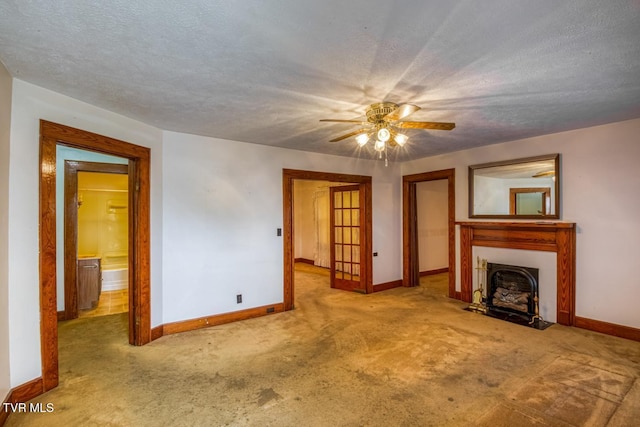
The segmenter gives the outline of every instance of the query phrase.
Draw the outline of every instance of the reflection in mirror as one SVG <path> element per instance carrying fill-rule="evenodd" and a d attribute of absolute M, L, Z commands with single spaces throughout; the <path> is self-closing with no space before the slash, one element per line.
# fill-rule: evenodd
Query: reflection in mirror
<path fill-rule="evenodd" d="M 523 219 L 536 218 L 555 219 L 559 218 L 559 154 L 549 155 L 469 166 L 469 217 L 474 218 L 514 218 Z"/>
<path fill-rule="evenodd" d="M 540 188 L 510 188 L 510 215 L 551 215 L 551 208 L 550 197 L 551 191 L 550 187 L 544 187 Z"/>

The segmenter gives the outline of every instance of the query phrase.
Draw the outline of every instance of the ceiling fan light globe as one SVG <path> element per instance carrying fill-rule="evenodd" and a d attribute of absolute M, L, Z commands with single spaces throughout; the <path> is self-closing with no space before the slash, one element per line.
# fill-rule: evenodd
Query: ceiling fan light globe
<path fill-rule="evenodd" d="M 394 141 L 401 147 L 405 145 L 408 140 L 408 136 L 407 135 L 398 133 L 394 137 Z"/>
<path fill-rule="evenodd" d="M 385 142 L 389 140 L 391 135 L 389 130 L 385 128 L 382 128 L 378 130 L 377 135 L 379 141 Z"/>
<path fill-rule="evenodd" d="M 375 150 L 379 152 L 383 151 L 385 147 L 385 141 L 377 140 L 376 141 L 374 147 Z"/>
<path fill-rule="evenodd" d="M 357 144 L 361 147 L 363 147 L 367 143 L 369 139 L 369 135 L 366 133 L 361 133 L 355 137 Z"/>

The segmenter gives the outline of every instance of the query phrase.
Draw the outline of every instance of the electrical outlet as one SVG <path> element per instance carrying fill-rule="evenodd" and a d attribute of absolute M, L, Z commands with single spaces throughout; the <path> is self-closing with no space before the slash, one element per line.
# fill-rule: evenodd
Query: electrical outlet
<path fill-rule="evenodd" d="M 282 230 L 281 228 L 277 228 L 277 236 L 282 236 Z"/>
<path fill-rule="evenodd" d="M 373 256 L 376 257 L 378 256 L 378 252 L 373 252 Z"/>
<path fill-rule="evenodd" d="M 242 294 L 238 294 L 236 297 L 237 301 L 237 305 L 238 304 L 242 303 Z"/>

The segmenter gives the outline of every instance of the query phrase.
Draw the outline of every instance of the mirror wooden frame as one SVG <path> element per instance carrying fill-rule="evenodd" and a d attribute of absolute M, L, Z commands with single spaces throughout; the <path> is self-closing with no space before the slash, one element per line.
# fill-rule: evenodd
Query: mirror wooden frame
<path fill-rule="evenodd" d="M 560 154 L 553 154 L 508 160 L 474 165 L 468 166 L 468 184 L 469 206 L 469 218 L 502 219 L 560 219 Z M 549 214 L 532 215 L 498 214 L 477 213 L 474 211 L 475 203 L 475 181 L 476 171 L 483 169 L 503 166 L 522 165 L 526 163 L 532 163 L 553 160 L 554 166 L 555 179 L 553 186 L 553 192 L 554 210 Z M 505 195 L 507 206 L 508 204 L 509 193 Z"/>

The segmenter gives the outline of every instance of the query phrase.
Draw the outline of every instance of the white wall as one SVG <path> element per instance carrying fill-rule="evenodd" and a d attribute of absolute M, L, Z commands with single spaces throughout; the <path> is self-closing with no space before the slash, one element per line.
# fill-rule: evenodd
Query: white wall
<path fill-rule="evenodd" d="M 4 66 L 0 61 L 0 402 L 4 402 L 6 396 L 11 388 L 10 375 L 10 358 L 9 345 L 10 341 L 9 320 L 9 306 L 8 302 L 9 290 L 8 272 L 9 268 L 9 246 L 8 242 L 9 224 L 8 218 L 9 206 L 10 133 L 12 88 L 12 79 Z"/>
<path fill-rule="evenodd" d="M 637 265 L 640 254 L 640 171 L 637 164 L 640 159 L 640 119 L 627 121 L 488 146 L 404 163 L 402 167 L 402 175 L 452 168 L 456 168 L 456 217 L 458 221 L 468 219 L 467 166 L 475 164 L 555 153 L 561 153 L 561 220 L 577 223 L 576 316 L 639 328 L 640 324 L 636 302 L 640 299 L 640 279 L 637 272 Z M 555 264 L 544 267 L 555 269 Z"/>
<path fill-rule="evenodd" d="M 448 179 L 420 182 L 416 183 L 416 194 L 418 241 L 419 267 L 420 272 L 445 268 L 449 267 L 448 252 Z"/>
<path fill-rule="evenodd" d="M 147 147 L 152 148 L 151 169 L 152 204 L 151 227 L 151 273 L 152 325 L 161 324 L 162 300 L 161 254 L 162 246 L 162 194 L 161 143 L 162 133 L 158 129 L 19 80 L 14 79 L 10 139 L 11 160 L 9 169 L 8 266 L 9 300 L 13 302 L 9 307 L 11 386 L 19 385 L 41 376 L 38 257 L 39 191 L 39 120 L 43 119 L 82 129 Z"/>
<path fill-rule="evenodd" d="M 164 216 L 163 256 L 164 308 L 163 317 L 165 323 L 250 308 L 283 301 L 283 239 L 276 235 L 276 229 L 282 226 L 282 168 L 367 175 L 373 175 L 373 219 L 375 232 L 373 246 L 379 248 L 380 256 L 374 259 L 374 284 L 399 279 L 401 275 L 401 233 L 398 209 L 400 205 L 399 172 L 376 161 L 344 158 L 169 132 L 165 132 L 163 188 Z M 236 295 L 242 293 L 244 303 L 236 304 Z"/>

